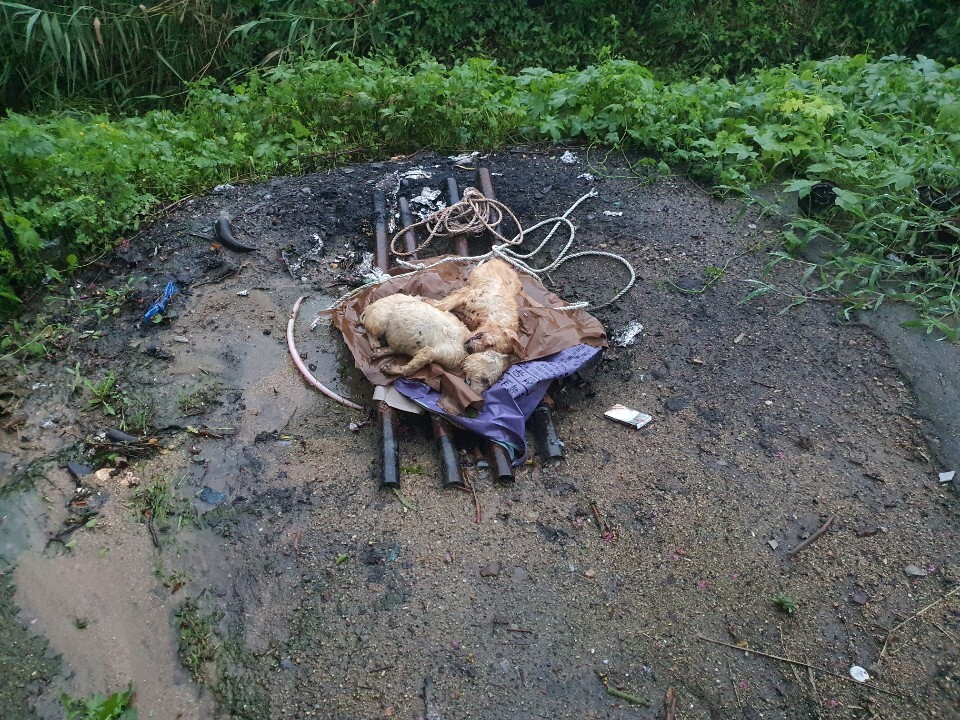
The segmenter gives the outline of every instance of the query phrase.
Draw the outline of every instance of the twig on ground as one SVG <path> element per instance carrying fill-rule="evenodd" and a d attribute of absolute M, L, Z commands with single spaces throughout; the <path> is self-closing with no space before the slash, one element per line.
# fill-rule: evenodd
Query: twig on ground
<path fill-rule="evenodd" d="M 600 512 L 598 507 L 595 502 L 591 501 L 590 504 L 593 515 L 598 527 L 601 536 L 606 537 L 612 534 L 611 528 L 608 522 L 603 517 Z"/>
<path fill-rule="evenodd" d="M 392 488 L 393 493 L 402 505 L 409 510 L 417 513 L 417 508 L 408 501 L 397 488 Z"/>
<path fill-rule="evenodd" d="M 607 675 L 599 671 L 595 671 L 602 684 L 609 696 L 618 698 L 634 704 L 649 706 L 649 702 L 645 698 L 622 691 L 610 686 Z"/>
<path fill-rule="evenodd" d="M 817 667 L 805 662 L 739 646 L 699 635 L 698 637 L 701 641 L 726 647 L 736 650 L 787 663 L 804 667 L 823 674 L 832 676 L 851 683 L 902 699 L 904 696 L 893 691 L 868 683 L 858 681 L 845 675 L 821 668 Z"/>
<path fill-rule="evenodd" d="M 475 510 L 474 523 L 479 525 L 482 521 L 482 508 L 474 484 L 470 479 L 464 478 L 464 483 L 466 491 L 472 495 L 475 506 Z"/>
<path fill-rule="evenodd" d="M 938 599 L 932 602 L 897 625 L 888 632 L 876 662 L 878 662 L 883 659 L 887 650 L 890 641 L 894 633 L 909 623 L 937 605 L 946 600 L 960 591 L 960 585 L 946 593 Z"/>
<path fill-rule="evenodd" d="M 672 686 L 667 689 L 665 697 L 665 720 L 675 720 L 676 716 L 676 710 L 677 698 Z"/>
<path fill-rule="evenodd" d="M 835 519 L 835 515 L 831 515 L 811 536 L 798 545 L 788 553 L 788 557 L 792 557 L 813 543 L 824 533 L 825 533 Z"/>
<path fill-rule="evenodd" d="M 239 274 L 242 270 L 250 265 L 250 262 L 245 262 L 235 267 L 228 270 L 215 276 L 196 283 L 193 283 L 191 287 L 196 288 L 204 285 L 217 283 L 235 275 Z"/>

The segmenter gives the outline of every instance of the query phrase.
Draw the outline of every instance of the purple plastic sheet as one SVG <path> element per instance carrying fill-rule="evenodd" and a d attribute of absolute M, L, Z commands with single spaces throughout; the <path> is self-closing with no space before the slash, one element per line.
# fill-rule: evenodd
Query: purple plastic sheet
<path fill-rule="evenodd" d="M 412 401 L 466 429 L 503 445 L 508 449 L 515 465 L 523 462 L 526 453 L 525 423 L 544 396 L 553 380 L 573 374 L 598 356 L 603 349 L 586 345 L 577 345 L 542 359 L 529 361 L 512 366 L 499 381 L 485 392 L 483 409 L 475 416 L 452 415 L 439 408 L 440 394 L 421 381 L 398 379 L 394 384 L 397 390 Z"/>

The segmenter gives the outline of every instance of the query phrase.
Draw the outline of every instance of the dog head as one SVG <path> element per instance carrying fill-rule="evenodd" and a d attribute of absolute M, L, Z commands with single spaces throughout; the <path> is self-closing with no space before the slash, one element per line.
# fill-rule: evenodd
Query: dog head
<path fill-rule="evenodd" d="M 466 340 L 465 347 L 469 353 L 481 353 L 488 350 L 494 350 L 500 353 L 511 351 L 514 343 L 518 338 L 516 332 L 506 329 L 487 326 L 481 326 Z"/>
<path fill-rule="evenodd" d="M 513 356 L 488 350 L 468 355 L 461 366 L 465 376 L 466 383 L 478 394 L 482 394 L 491 386 L 496 383 L 513 362 Z"/>

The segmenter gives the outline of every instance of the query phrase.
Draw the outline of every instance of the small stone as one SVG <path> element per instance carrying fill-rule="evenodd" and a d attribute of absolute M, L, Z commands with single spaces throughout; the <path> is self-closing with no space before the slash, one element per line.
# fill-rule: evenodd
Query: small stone
<path fill-rule="evenodd" d="M 530 575 L 524 569 L 519 567 L 512 568 L 511 575 L 512 579 L 516 582 L 524 582 L 530 579 Z"/>
<path fill-rule="evenodd" d="M 858 590 L 850 596 L 850 601 L 855 604 L 861 605 L 865 605 L 869 601 L 869 597 L 866 592 L 862 590 Z"/>
<path fill-rule="evenodd" d="M 186 336 L 180 335 L 176 335 L 172 337 L 175 342 L 182 343 L 186 344 L 190 342 L 188 338 Z"/>
<path fill-rule="evenodd" d="M 768 541 L 768 545 L 774 550 L 778 549 L 779 543 L 779 542 L 772 539 Z"/>
<path fill-rule="evenodd" d="M 593 579 L 596 575 L 595 571 L 593 569 L 589 569 L 584 572 L 584 576 L 589 579 Z"/>
<path fill-rule="evenodd" d="M 905 574 L 910 577 L 924 577 L 927 575 L 926 571 L 920 568 L 915 565 L 909 564 L 904 569 Z"/>
<path fill-rule="evenodd" d="M 296 665 L 289 659 L 284 658 L 280 663 L 282 668 L 288 670 L 292 670 L 296 668 Z"/>
<path fill-rule="evenodd" d="M 499 561 L 492 561 L 480 567 L 480 573 L 481 577 L 491 577 L 499 575 L 501 568 Z"/>

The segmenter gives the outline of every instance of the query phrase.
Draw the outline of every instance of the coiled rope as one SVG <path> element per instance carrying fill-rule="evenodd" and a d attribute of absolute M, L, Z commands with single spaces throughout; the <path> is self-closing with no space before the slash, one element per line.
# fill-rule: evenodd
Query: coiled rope
<path fill-rule="evenodd" d="M 463 199 L 453 205 L 443 208 L 424 219 L 399 231 L 392 237 L 390 245 L 399 266 L 406 268 L 412 273 L 432 268 L 448 262 L 483 262 L 496 256 L 524 273 L 540 278 L 573 259 L 591 256 L 604 257 L 622 263 L 629 273 L 629 279 L 617 293 L 601 304 L 582 302 L 555 309 L 564 310 L 607 307 L 623 297 L 636 283 L 636 273 L 629 261 L 617 254 L 599 250 L 585 250 L 569 254 L 576 237 L 576 227 L 569 218 L 579 205 L 598 194 L 594 188 L 577 199 L 562 215 L 544 220 L 528 228 L 524 229 L 515 215 L 504 203 L 486 197 L 476 188 L 466 188 Z M 480 233 L 488 231 L 499 243 L 492 246 L 490 252 L 475 256 L 449 256 L 431 264 L 413 263 L 403 259 L 422 251 L 436 238 Z M 566 227 L 570 235 L 552 263 L 538 268 L 527 262 L 542 252 L 561 227 Z M 380 284 L 393 276 L 378 272 L 367 276 L 369 281 L 337 299 L 327 310 L 332 310 L 369 288 Z M 411 251 L 398 250 L 396 244 L 403 235 L 421 227 L 426 229 L 427 238 Z M 529 253 L 520 253 L 514 250 L 523 243 L 529 233 L 552 224 L 541 243 Z M 506 217 L 517 227 L 517 234 L 508 238 L 500 232 L 499 227 Z M 319 317 L 310 327 L 316 327 Z"/>

